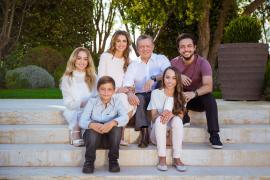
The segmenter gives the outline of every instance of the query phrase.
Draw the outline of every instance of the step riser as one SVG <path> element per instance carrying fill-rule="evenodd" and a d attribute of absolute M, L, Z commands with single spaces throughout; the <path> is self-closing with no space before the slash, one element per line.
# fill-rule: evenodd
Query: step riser
<path fill-rule="evenodd" d="M 43 144 L 49 143 L 47 144 L 65 144 L 69 143 L 69 132 L 67 127 L 58 128 L 54 128 L 54 126 L 45 128 L 39 127 L 35 128 L 31 127 L 25 127 L 25 128 L 21 126 L 17 128 L 12 126 L 7 126 L 3 125 L 0 129 L 0 144 L 13 144 L 17 143 L 28 144 L 34 143 Z M 222 142 L 227 143 L 270 143 L 270 127 L 260 128 L 253 127 L 247 128 L 221 128 L 221 132 L 220 135 Z M 209 141 L 209 135 L 207 132 L 206 128 L 197 128 L 189 127 L 184 129 L 184 142 L 189 142 L 200 143 Z M 130 143 L 137 143 L 139 138 L 140 132 L 136 131 L 132 128 L 125 128 L 125 140 Z"/>
<path fill-rule="evenodd" d="M 61 144 L 65 144 L 69 143 L 69 132 L 67 128 L 54 128 L 52 127 L 51 129 L 45 128 L 24 128 L 26 129 L 19 128 L 15 128 L 5 129 L 5 127 L 1 127 L 3 128 L 0 128 L 0 143 L 5 144 L 17 144 L 15 143 L 22 144 L 36 144 L 34 143 L 43 144 L 57 144 L 57 143 Z"/>
<path fill-rule="evenodd" d="M 66 123 L 62 115 L 62 111 L 15 111 L 13 112 L 0 112 L 0 124 L 66 124 Z"/>
<path fill-rule="evenodd" d="M 270 166 L 270 150 L 262 150 L 258 151 L 252 150 L 241 150 L 243 151 L 235 150 L 190 150 L 184 149 L 181 158 L 186 165 L 197 166 Z M 82 166 L 84 160 L 84 156 L 85 148 L 76 148 L 78 149 L 66 150 L 35 150 L 31 151 L 27 150 L 16 150 L 0 151 L 0 166 Z M 157 151 L 154 149 L 147 150 L 135 149 L 130 150 L 120 150 L 120 156 L 119 163 L 123 166 L 155 166 L 157 163 Z M 97 150 L 97 158 L 95 164 L 97 166 L 102 166 L 108 164 L 107 159 L 107 150 Z M 171 149 L 167 149 L 167 157 L 171 157 Z M 171 158 L 167 158 L 167 163 L 171 165 L 172 161 Z"/>
<path fill-rule="evenodd" d="M 62 115 L 62 111 L 28 111 L 0 112 L 0 124 L 66 124 L 66 123 Z M 254 111 L 254 109 L 245 109 L 243 110 L 220 110 L 218 115 L 220 124 L 270 124 L 270 110 L 263 109 Z M 205 112 L 192 112 L 191 110 L 190 115 L 191 119 L 191 123 L 197 125 L 205 125 L 206 123 Z"/>
<path fill-rule="evenodd" d="M 174 180 L 179 180 L 181 177 L 181 180 L 193 180 L 197 179 L 204 180 L 269 180 L 270 176 L 244 176 L 246 177 L 240 176 L 231 176 L 227 175 L 227 176 L 223 175 L 211 176 L 199 176 L 181 175 L 181 174 L 177 176 L 154 176 L 156 175 L 148 176 L 127 176 L 123 175 L 115 176 L 117 175 L 111 176 L 102 177 L 94 175 L 83 175 L 74 177 L 74 176 L 45 176 L 1 176 L 0 174 L 0 179 L 4 179 L 21 180 L 23 179 L 28 180 L 61 180 L 65 179 L 72 180 L 107 180 L 107 179 L 124 180 L 169 180 L 167 179 Z"/>
<path fill-rule="evenodd" d="M 270 111 L 265 109 L 259 110 L 254 111 L 254 109 L 246 109 L 242 110 L 240 109 L 237 109 L 233 110 L 219 110 L 218 115 L 219 120 L 219 124 L 229 125 L 230 124 L 270 124 Z M 190 113 L 191 123 L 197 125 L 205 125 L 206 123 L 206 119 L 205 112 L 200 112 L 190 111 Z"/>

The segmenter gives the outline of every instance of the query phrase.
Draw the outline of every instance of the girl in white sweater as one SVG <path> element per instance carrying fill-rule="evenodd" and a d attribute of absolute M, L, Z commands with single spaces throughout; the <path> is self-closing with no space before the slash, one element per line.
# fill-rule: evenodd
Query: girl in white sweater
<path fill-rule="evenodd" d="M 80 146 L 84 145 L 84 141 L 81 137 L 81 130 L 78 124 L 82 111 L 88 100 L 92 96 L 96 94 L 95 90 L 96 86 L 96 76 L 94 63 L 89 50 L 83 47 L 77 47 L 72 53 L 67 63 L 66 69 L 64 74 L 62 77 L 60 87 L 62 92 L 64 104 L 66 108 L 63 114 L 64 118 L 68 121 L 70 132 L 70 143 L 76 146 Z"/>
<path fill-rule="evenodd" d="M 130 62 L 129 53 L 130 55 L 131 50 L 130 45 L 131 47 L 131 40 L 129 34 L 125 31 L 118 30 L 113 34 L 109 49 L 101 55 L 98 68 L 98 78 L 101 78 L 103 76 L 109 76 L 113 78 L 116 84 L 116 93 L 118 93 L 121 98 L 123 103 L 127 108 L 129 113 L 129 118 L 131 118 L 134 114 L 136 110 L 136 107 L 129 104 L 128 101 L 126 93 L 130 90 L 122 86 L 123 84 L 123 79 L 128 66 Z M 120 144 L 121 145 L 128 145 L 128 143 L 124 141 L 124 131 L 123 129 L 122 138 Z"/>

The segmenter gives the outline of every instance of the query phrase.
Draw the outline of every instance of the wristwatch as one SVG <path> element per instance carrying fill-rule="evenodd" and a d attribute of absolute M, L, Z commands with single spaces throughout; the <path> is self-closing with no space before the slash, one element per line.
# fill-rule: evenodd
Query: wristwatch
<path fill-rule="evenodd" d="M 157 80 L 155 75 L 154 75 L 150 77 L 151 80 L 156 81 Z"/>

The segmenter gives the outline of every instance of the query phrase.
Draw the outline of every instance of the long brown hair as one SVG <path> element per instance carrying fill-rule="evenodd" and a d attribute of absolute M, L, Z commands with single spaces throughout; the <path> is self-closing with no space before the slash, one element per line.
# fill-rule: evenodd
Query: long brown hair
<path fill-rule="evenodd" d="M 66 69 L 62 78 L 65 76 L 73 77 L 73 72 L 76 68 L 75 66 L 75 62 L 79 53 L 80 52 L 82 51 L 86 53 L 88 58 L 88 64 L 85 70 L 85 81 L 87 84 L 89 88 L 89 90 L 91 90 L 93 89 L 96 82 L 96 72 L 92 57 L 89 50 L 87 48 L 81 47 L 79 47 L 75 49 L 74 50 L 71 54 L 67 63 Z"/>
<path fill-rule="evenodd" d="M 183 86 L 181 78 L 181 74 L 179 72 L 176 68 L 171 66 L 171 67 L 166 68 L 163 74 L 162 83 L 162 88 L 165 88 L 165 83 L 164 81 L 166 72 L 169 70 L 170 70 L 174 71 L 176 79 L 176 85 L 174 91 L 173 98 L 174 96 L 174 102 L 173 111 L 172 111 L 174 115 L 178 115 L 180 113 L 185 111 L 185 100 L 183 94 Z"/>
<path fill-rule="evenodd" d="M 112 37 L 110 44 L 110 46 L 107 52 L 112 53 L 110 54 L 115 55 L 116 49 L 116 42 L 119 36 L 122 35 L 126 37 L 127 41 L 127 47 L 124 51 L 123 55 L 124 59 L 124 64 L 123 69 L 125 73 L 126 71 L 130 61 L 129 56 L 129 55 L 131 51 L 131 47 L 130 49 L 131 44 L 131 40 L 130 35 L 125 31 L 119 30 L 115 32 Z"/>

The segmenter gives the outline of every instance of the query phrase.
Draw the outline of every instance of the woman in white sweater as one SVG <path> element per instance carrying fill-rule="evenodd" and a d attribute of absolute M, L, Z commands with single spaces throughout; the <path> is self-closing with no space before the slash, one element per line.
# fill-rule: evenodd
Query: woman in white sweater
<path fill-rule="evenodd" d="M 131 106 L 128 102 L 127 95 L 125 94 L 129 91 L 128 89 L 123 87 L 123 79 L 128 66 L 130 62 L 129 53 L 130 55 L 131 50 L 130 45 L 131 47 L 131 40 L 129 34 L 125 31 L 117 30 L 113 35 L 111 40 L 109 49 L 101 55 L 98 68 L 98 78 L 102 77 L 103 76 L 109 76 L 113 78 L 116 84 L 116 93 L 119 93 L 124 104 L 127 108 L 129 113 L 129 118 L 131 118 L 134 114 L 136 110 L 136 106 Z M 124 141 L 124 131 L 123 129 L 122 138 L 120 144 L 123 145 L 127 145 L 129 144 Z"/>
<path fill-rule="evenodd" d="M 164 171 L 168 170 L 166 163 L 166 139 L 167 130 L 170 129 L 172 130 L 172 140 L 173 160 L 173 164 L 178 171 L 185 171 L 186 169 L 185 165 L 180 161 L 180 155 L 182 150 L 183 130 L 183 125 L 182 121 L 183 113 L 185 109 L 185 101 L 183 95 L 183 88 L 180 74 L 175 67 L 168 67 L 164 72 L 162 81 L 162 88 L 154 90 L 151 94 L 151 98 L 150 102 L 148 106 L 148 110 L 151 110 L 151 114 L 153 118 L 153 126 L 150 137 L 152 142 L 157 145 L 159 160 L 158 167 L 157 165 L 158 170 Z"/>
<path fill-rule="evenodd" d="M 84 141 L 81 137 L 81 131 L 79 125 L 78 126 L 80 116 L 81 116 L 83 109 L 87 102 L 90 97 L 96 94 L 96 78 L 95 67 L 89 50 L 83 47 L 77 47 L 72 53 L 67 63 L 66 69 L 64 74 L 62 77 L 60 87 L 62 92 L 64 104 L 66 108 L 63 114 L 64 118 L 65 118 L 69 125 L 70 133 L 70 143 L 76 146 L 80 146 L 84 145 Z"/>

